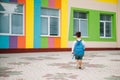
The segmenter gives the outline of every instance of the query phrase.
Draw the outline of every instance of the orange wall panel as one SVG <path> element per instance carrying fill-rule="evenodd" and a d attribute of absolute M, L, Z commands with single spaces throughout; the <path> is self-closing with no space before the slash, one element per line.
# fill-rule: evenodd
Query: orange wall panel
<path fill-rule="evenodd" d="M 24 4 L 24 36 L 18 36 L 17 40 L 18 38 L 18 48 L 25 48 L 25 42 L 26 44 L 25 40 L 26 36 L 25 38 L 26 32 L 26 0 L 18 0 L 19 5 L 20 4 Z"/>
<path fill-rule="evenodd" d="M 26 0 L 18 0 L 18 3 L 23 4 L 25 4 Z"/>
<path fill-rule="evenodd" d="M 61 0 L 55 0 L 55 8 L 61 8 Z"/>
<path fill-rule="evenodd" d="M 18 43 L 17 41 L 18 45 L 18 48 L 25 48 L 25 36 L 19 36 L 18 39 Z"/>
<path fill-rule="evenodd" d="M 54 48 L 60 48 L 61 42 L 61 40 L 60 42 L 61 38 L 54 38 Z"/>

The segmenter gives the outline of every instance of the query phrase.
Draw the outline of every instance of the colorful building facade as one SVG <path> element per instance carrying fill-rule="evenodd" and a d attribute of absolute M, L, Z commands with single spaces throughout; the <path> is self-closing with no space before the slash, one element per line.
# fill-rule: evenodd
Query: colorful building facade
<path fill-rule="evenodd" d="M 86 47 L 89 48 L 120 48 L 120 36 L 119 38 L 120 31 L 119 33 L 120 27 L 120 1 L 118 0 L 0 0 L 0 49 L 27 49 L 32 48 L 30 49 L 43 48 L 68 48 L 72 47 L 72 44 L 75 39 L 74 33 L 77 31 L 81 31 L 82 33 L 82 39 L 86 41 Z"/>

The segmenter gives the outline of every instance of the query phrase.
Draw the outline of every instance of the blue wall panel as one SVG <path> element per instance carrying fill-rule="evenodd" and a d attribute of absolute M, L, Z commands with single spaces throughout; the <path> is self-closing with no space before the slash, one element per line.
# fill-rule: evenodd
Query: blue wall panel
<path fill-rule="evenodd" d="M 40 13 L 41 9 L 40 11 L 41 7 L 41 0 L 34 0 L 34 48 L 40 48 L 40 41 L 41 43 L 40 39 L 41 41 L 40 36 L 40 15 L 41 11 Z"/>
<path fill-rule="evenodd" d="M 9 36 L 0 36 L 0 48 L 9 48 Z"/>
<path fill-rule="evenodd" d="M 0 2 L 9 2 L 9 0 L 0 0 Z"/>

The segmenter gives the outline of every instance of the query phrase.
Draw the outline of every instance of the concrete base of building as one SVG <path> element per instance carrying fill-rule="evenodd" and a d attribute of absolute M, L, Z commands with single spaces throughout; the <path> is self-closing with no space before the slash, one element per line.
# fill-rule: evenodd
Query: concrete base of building
<path fill-rule="evenodd" d="M 34 49 L 31 48 L 27 49 L 0 49 L 0 54 L 6 53 L 10 54 L 8 53 L 22 53 L 35 52 L 58 52 L 67 51 L 71 51 L 71 48 L 38 48 Z M 87 48 L 84 50 L 89 51 L 95 51 L 108 50 L 120 50 L 120 48 Z"/>

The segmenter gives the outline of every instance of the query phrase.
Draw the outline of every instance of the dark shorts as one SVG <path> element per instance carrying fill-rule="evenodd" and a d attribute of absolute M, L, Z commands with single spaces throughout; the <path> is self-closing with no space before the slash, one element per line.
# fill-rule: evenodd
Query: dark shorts
<path fill-rule="evenodd" d="M 75 59 L 78 60 L 82 60 L 83 58 L 83 56 L 76 56 L 75 54 Z"/>

